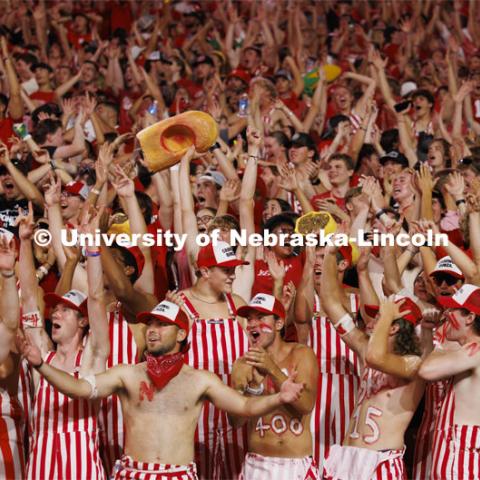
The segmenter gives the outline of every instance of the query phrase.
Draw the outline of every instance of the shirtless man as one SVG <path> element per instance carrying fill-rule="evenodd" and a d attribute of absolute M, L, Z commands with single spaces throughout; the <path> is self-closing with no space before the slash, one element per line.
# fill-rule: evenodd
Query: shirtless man
<path fill-rule="evenodd" d="M 117 464 L 114 479 L 132 479 L 143 473 L 153 480 L 167 477 L 174 479 L 197 479 L 194 458 L 194 434 L 204 400 L 210 400 L 217 407 L 239 416 L 258 416 L 263 415 L 285 403 L 296 403 L 300 397 L 303 387 L 293 382 L 294 373 L 282 384 L 279 392 L 269 396 L 247 399 L 225 385 L 216 375 L 206 371 L 192 368 L 184 363 L 184 355 L 189 329 L 189 319 L 177 305 L 164 300 L 150 312 L 142 312 L 137 317 L 138 321 L 146 324 L 145 337 L 147 348 L 146 361 L 136 365 L 118 365 L 101 374 L 78 379 L 42 361 L 41 353 L 35 345 L 25 342 L 21 346 L 22 353 L 38 372 L 60 391 L 70 397 L 86 399 L 104 398 L 115 393 L 120 397 L 126 429 L 125 455 Z"/>
<path fill-rule="evenodd" d="M 15 244 L 11 233 L 3 229 L 0 235 L 0 274 L 2 278 L 2 287 L 0 295 L 0 478 L 7 479 L 25 478 L 25 464 L 23 446 L 23 433 L 24 413 L 17 399 L 19 379 L 20 357 L 14 344 L 15 336 L 18 328 L 20 312 L 19 299 L 14 268 L 16 259 Z"/>
<path fill-rule="evenodd" d="M 433 445 L 433 458 L 431 478 L 435 480 L 474 479 L 480 477 L 480 458 L 479 454 L 480 438 L 480 412 L 478 406 L 478 400 L 480 392 L 480 287 L 465 283 L 452 297 L 444 296 L 438 297 L 438 302 L 446 309 L 445 314 L 447 318 L 446 339 L 458 343 L 461 348 L 445 349 L 436 349 L 425 360 L 420 369 L 420 376 L 429 381 L 447 380 L 446 393 L 435 421 L 435 431 Z"/>
<path fill-rule="evenodd" d="M 335 445 L 331 447 L 324 465 L 324 475 L 327 479 L 338 480 L 346 480 L 357 478 L 364 480 L 388 477 L 395 479 L 404 479 L 405 467 L 403 462 L 404 446 L 404 433 L 423 394 L 424 382 L 417 375 L 421 359 L 414 326 L 421 317 L 421 312 L 413 301 L 405 298 L 394 303 L 390 301 L 384 302 L 377 322 L 367 322 L 367 333 L 371 333 L 371 337 L 356 327 L 351 317 L 342 305 L 340 289 L 335 281 L 336 275 L 335 247 L 327 247 L 323 267 L 323 274 L 320 295 L 323 308 L 337 331 L 348 346 L 356 352 L 364 369 L 355 409 L 343 446 Z"/>
<path fill-rule="evenodd" d="M 315 356 L 311 349 L 298 343 L 285 343 L 282 337 L 285 321 L 285 310 L 282 304 L 272 295 L 260 293 L 255 296 L 248 305 L 240 308 L 238 314 L 247 319 L 247 327 L 250 349 L 246 354 L 235 362 L 232 374 L 233 387 L 247 395 L 262 396 L 276 392 L 292 372 L 296 372 L 296 379 L 305 384 L 305 389 L 298 400 L 287 406 L 280 406 L 268 415 L 252 418 L 248 421 L 248 452 L 239 479 L 266 479 L 274 478 L 317 479 L 318 472 L 312 456 L 312 439 L 310 431 L 310 415 L 315 404 L 318 376 L 318 368 Z M 234 418 L 233 421 L 238 425 L 246 420 Z"/>

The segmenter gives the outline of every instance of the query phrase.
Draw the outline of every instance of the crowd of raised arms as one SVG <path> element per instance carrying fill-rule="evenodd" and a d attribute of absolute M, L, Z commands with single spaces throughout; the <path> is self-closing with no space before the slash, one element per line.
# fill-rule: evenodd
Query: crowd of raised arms
<path fill-rule="evenodd" d="M 476 0 L 400 0 L 86 1 L 4 0 L 0 10 L 0 479 L 275 480 L 400 480 L 472 480 L 480 478 L 480 5 Z M 191 146 L 174 166 L 154 171 L 136 134 L 158 122 L 188 111 L 192 118 L 207 112 L 218 126 L 218 137 L 206 153 Z M 337 238 L 377 232 L 407 237 L 406 245 L 362 246 L 332 242 L 322 246 L 293 246 L 288 240 L 294 232 L 319 234 L 328 230 Z M 230 245 L 231 231 L 286 236 L 287 242 L 274 246 Z M 430 232 L 448 235 L 448 244 L 438 247 L 410 240 Z M 110 234 L 83 248 L 74 238 L 100 232 Z M 196 236 L 214 232 L 221 241 L 201 247 Z M 155 246 L 134 243 L 133 238 L 149 233 L 157 240 Z M 171 246 L 161 240 L 174 233 L 187 241 Z M 179 130 L 168 142 L 187 142 Z"/>

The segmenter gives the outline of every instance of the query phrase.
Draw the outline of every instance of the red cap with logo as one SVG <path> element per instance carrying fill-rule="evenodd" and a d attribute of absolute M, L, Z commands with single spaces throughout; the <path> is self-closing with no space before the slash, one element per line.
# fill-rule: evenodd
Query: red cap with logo
<path fill-rule="evenodd" d="M 189 319 L 183 310 L 177 305 L 171 302 L 165 300 L 154 307 L 153 311 L 139 313 L 136 317 L 137 321 L 141 323 L 147 323 L 152 317 L 177 326 L 181 329 L 189 331 Z"/>
<path fill-rule="evenodd" d="M 235 267 L 241 265 L 248 265 L 249 262 L 237 259 L 235 253 L 230 245 L 225 242 L 219 241 L 215 245 L 212 243 L 200 249 L 197 259 L 197 268 L 206 267 Z"/>
<path fill-rule="evenodd" d="M 474 285 L 469 284 L 465 284 L 452 296 L 440 296 L 436 298 L 439 304 L 446 308 L 461 309 L 466 309 L 480 316 L 480 288 Z"/>
<path fill-rule="evenodd" d="M 277 299 L 273 296 L 268 294 L 263 293 L 259 293 L 253 297 L 249 304 L 241 307 L 237 310 L 237 314 L 243 317 L 247 317 L 250 312 L 255 311 L 271 315 L 275 315 L 283 319 L 286 317 L 286 313 L 283 304 Z"/>
<path fill-rule="evenodd" d="M 446 274 L 450 275 L 459 279 L 463 279 L 464 277 L 463 273 L 458 267 L 452 260 L 450 256 L 445 256 L 438 261 L 434 269 L 430 274 L 430 276 L 434 276 L 437 274 Z"/>
<path fill-rule="evenodd" d="M 82 315 L 86 316 L 88 315 L 87 302 L 87 296 L 83 293 L 77 290 L 71 290 L 62 296 L 54 293 L 47 293 L 44 297 L 45 304 L 50 307 L 54 307 L 60 303 L 64 304 L 73 309 L 81 313 Z"/>
<path fill-rule="evenodd" d="M 420 321 L 423 315 L 422 312 L 418 306 L 411 298 L 397 295 L 395 298 L 395 303 L 404 302 L 399 312 L 409 311 L 409 313 L 401 317 L 415 325 Z M 380 307 L 376 305 L 365 305 L 364 308 L 366 313 L 371 317 L 375 317 L 378 312 Z"/>

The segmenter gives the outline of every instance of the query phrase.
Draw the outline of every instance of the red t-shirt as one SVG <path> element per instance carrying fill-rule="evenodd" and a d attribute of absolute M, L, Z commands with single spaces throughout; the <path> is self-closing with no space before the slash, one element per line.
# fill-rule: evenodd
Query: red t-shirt
<path fill-rule="evenodd" d="M 334 196 L 331 191 L 328 191 L 321 194 L 314 195 L 311 199 L 311 203 L 315 210 L 319 212 L 319 210 L 315 203 L 317 200 L 321 200 L 334 199 L 336 203 L 340 208 L 346 212 L 347 212 L 345 199 Z"/>
<path fill-rule="evenodd" d="M 10 137 L 14 136 L 13 126 L 14 122 L 11 117 L 7 116 L 4 120 L 0 120 L 0 140 L 4 143 L 9 147 L 11 146 L 11 142 L 9 140 Z"/>
<path fill-rule="evenodd" d="M 264 293 L 273 294 L 273 279 L 269 271 L 267 263 L 263 260 L 256 260 L 254 265 L 255 271 L 255 281 L 252 290 L 252 297 L 258 293 Z M 302 278 L 304 261 L 305 257 L 303 253 L 301 255 L 289 257 L 283 260 L 286 272 L 284 281 L 284 285 L 288 284 L 291 280 L 297 289 Z"/>
<path fill-rule="evenodd" d="M 43 102 L 46 103 L 54 102 L 55 100 L 55 92 L 53 91 L 46 92 L 44 91 L 36 91 L 30 95 L 30 99 L 33 100 L 38 100 Z"/>
<path fill-rule="evenodd" d="M 295 95 L 293 91 L 291 91 L 289 97 L 284 98 L 280 98 L 283 103 L 300 119 L 303 119 L 306 109 L 306 104 Z"/>
<path fill-rule="evenodd" d="M 169 280 L 167 264 L 167 257 L 168 249 L 165 245 L 159 246 L 156 245 L 151 248 L 151 252 L 154 271 L 154 278 L 155 288 L 154 293 L 157 298 L 161 299 L 165 298 L 165 295 L 169 287 Z M 147 232 L 156 236 L 158 230 L 163 232 L 163 228 L 160 222 L 157 220 L 147 226 Z"/>

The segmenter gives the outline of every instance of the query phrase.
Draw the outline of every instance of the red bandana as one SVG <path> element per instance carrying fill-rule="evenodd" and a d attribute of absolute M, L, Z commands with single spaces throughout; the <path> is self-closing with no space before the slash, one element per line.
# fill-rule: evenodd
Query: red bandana
<path fill-rule="evenodd" d="M 147 363 L 147 373 L 150 379 L 158 390 L 163 389 L 169 382 L 173 378 L 178 375 L 184 363 L 184 352 L 179 352 L 171 355 L 164 355 L 157 357 L 150 354 L 145 355 Z"/>

